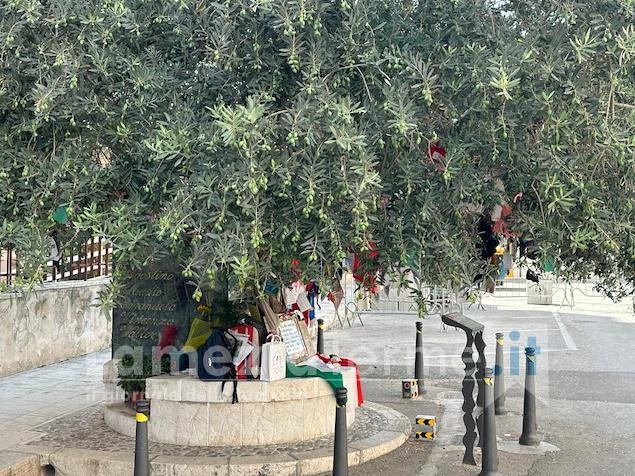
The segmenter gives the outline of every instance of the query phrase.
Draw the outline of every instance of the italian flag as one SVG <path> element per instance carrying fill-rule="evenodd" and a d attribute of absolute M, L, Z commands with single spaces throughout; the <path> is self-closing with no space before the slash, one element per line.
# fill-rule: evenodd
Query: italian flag
<path fill-rule="evenodd" d="M 331 359 L 325 355 L 317 354 L 301 363 L 297 364 L 287 361 L 287 378 L 296 378 L 319 377 L 325 379 L 334 390 L 339 387 L 348 387 L 355 386 L 357 390 L 357 403 L 359 407 L 364 403 L 359 371 L 357 365 L 349 359 L 344 358 L 340 358 L 337 364 L 331 363 Z M 351 382 L 342 372 L 341 368 L 355 368 L 355 381 Z"/>

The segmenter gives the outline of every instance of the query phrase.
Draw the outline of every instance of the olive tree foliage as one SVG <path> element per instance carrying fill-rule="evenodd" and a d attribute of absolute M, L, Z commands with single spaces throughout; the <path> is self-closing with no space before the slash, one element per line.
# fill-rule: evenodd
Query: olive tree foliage
<path fill-rule="evenodd" d="M 51 217 L 57 206 L 67 205 L 73 228 L 61 232 L 95 234 L 113 241 L 119 271 L 147 263 L 170 251 L 186 274 L 201 284 L 227 272 L 237 287 L 261 290 L 267 281 L 289 281 L 298 269 L 307 277 L 330 277 L 348 251 L 366 252 L 370 241 L 380 249 L 372 265 L 389 271 L 410 267 L 428 282 L 469 283 L 487 264 L 479 259 L 476 225 L 481 212 L 523 193 L 513 206 L 510 229 L 517 236 L 534 239 L 543 256 L 553 256 L 565 276 L 599 275 L 610 289 L 635 277 L 634 199 L 635 195 L 635 48 L 634 1 L 628 0 L 593 2 L 446 0 L 407 2 L 380 0 L 83 1 L 57 0 L 0 0 L 0 243 L 17 247 L 32 277 L 41 275 L 45 236 L 55 225 Z M 431 145 L 448 151 L 440 168 L 430 160 Z M 301 263 L 290 271 L 293 258 Z"/>

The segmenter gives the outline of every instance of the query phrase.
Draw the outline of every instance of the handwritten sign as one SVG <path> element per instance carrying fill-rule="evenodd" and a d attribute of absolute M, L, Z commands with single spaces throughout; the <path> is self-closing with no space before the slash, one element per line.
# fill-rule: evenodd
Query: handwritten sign
<path fill-rule="evenodd" d="M 285 320 L 281 320 L 277 330 L 279 334 L 286 346 L 288 359 L 296 362 L 301 361 L 308 357 L 308 346 L 304 336 L 300 329 L 298 320 L 294 317 Z"/>
<path fill-rule="evenodd" d="M 121 298 L 119 299 L 113 312 L 113 353 L 121 346 L 142 346 L 145 352 L 149 352 L 153 346 L 157 346 L 164 325 L 169 324 L 178 326 L 177 344 L 181 343 L 186 339 L 190 323 L 190 319 L 194 314 L 194 304 L 190 297 L 183 278 L 178 271 L 167 264 L 154 266 L 137 271 L 131 271 L 126 277 Z"/>

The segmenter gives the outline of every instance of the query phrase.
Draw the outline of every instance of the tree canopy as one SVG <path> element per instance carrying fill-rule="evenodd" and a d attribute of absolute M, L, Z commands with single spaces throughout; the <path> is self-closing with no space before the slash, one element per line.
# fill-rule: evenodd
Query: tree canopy
<path fill-rule="evenodd" d="M 372 265 L 394 270 L 411 265 L 429 282 L 470 282 L 487 264 L 479 258 L 478 220 L 498 203 L 511 206 L 506 233 L 533 239 L 543 257 L 553 256 L 561 272 L 569 276 L 599 275 L 611 290 L 635 280 L 635 71 L 635 2 L 628 0 L 589 2 L 543 0 L 529 1 L 256 0 L 206 1 L 108 0 L 0 0 L 0 244 L 17 248 L 28 272 L 37 277 L 46 253 L 45 237 L 55 225 L 52 215 L 59 206 L 67 207 L 74 231 L 102 236 L 113 242 L 119 269 L 143 264 L 168 250 L 180 259 L 184 272 L 202 283 L 227 270 L 236 286 L 262 289 L 267 280 L 290 280 L 292 259 L 307 277 L 331 276 L 348 251 L 365 252 L 373 242 L 380 251 Z"/>

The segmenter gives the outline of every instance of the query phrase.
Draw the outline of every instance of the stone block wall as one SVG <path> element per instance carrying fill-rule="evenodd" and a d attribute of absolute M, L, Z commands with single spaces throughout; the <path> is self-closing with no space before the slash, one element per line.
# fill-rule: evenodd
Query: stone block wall
<path fill-rule="evenodd" d="M 98 296 L 107 284 L 109 278 L 97 278 L 86 281 L 75 281 L 48 283 L 28 291 L 0 294 L 0 377 L 54 363 L 109 347 L 111 340 L 111 320 L 107 319 L 99 303 Z"/>

